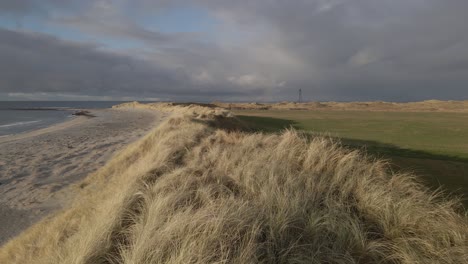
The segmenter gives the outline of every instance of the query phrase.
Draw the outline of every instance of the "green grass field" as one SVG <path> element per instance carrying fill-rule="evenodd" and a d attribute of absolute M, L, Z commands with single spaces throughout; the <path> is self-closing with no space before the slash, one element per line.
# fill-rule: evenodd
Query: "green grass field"
<path fill-rule="evenodd" d="M 464 204 L 468 209 L 468 145 L 468 113 L 393 112 L 324 111 L 281 110 L 259 111 L 255 110 L 240 110 L 235 112 L 244 122 L 261 131 L 268 132 L 276 132 L 286 128 L 291 127 L 316 135 L 324 135 L 341 139 L 344 145 L 348 147 L 364 149 L 368 153 L 374 156 L 390 160 L 395 170 L 400 170 L 414 172 L 431 187 L 435 189 L 440 187 L 447 192 L 464 196 Z"/>

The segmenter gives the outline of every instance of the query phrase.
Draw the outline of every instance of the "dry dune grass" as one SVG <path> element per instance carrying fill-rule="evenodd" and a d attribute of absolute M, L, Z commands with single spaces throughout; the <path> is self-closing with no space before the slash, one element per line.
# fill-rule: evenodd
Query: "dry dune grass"
<path fill-rule="evenodd" d="M 123 103 L 112 107 L 115 108 L 140 108 L 158 110 L 158 111 L 174 113 L 175 114 L 189 116 L 194 118 L 203 119 L 212 119 L 218 117 L 230 117 L 232 116 L 231 112 L 221 107 L 217 107 L 216 105 L 208 104 L 195 104 L 171 103 L 172 102 L 164 103 L 148 103 L 144 104 L 134 101 L 135 102 Z"/>
<path fill-rule="evenodd" d="M 468 263 L 468 218 L 457 213 L 457 202 L 430 193 L 409 175 L 392 174 L 382 162 L 369 160 L 359 152 L 346 150 L 328 139 L 322 138 L 309 139 L 294 131 L 289 131 L 276 135 L 255 134 L 229 130 L 214 126 L 211 118 L 218 115 L 217 109 L 206 109 L 195 114 L 180 108 L 184 115 L 175 115 L 139 141 L 129 146 L 81 184 L 82 192 L 74 206 L 36 225 L 0 249 L 0 263 L 303 263 Z"/>
<path fill-rule="evenodd" d="M 227 109 L 246 110 L 327 110 L 350 111 L 393 111 L 416 112 L 468 112 L 468 101 L 453 101 L 425 100 L 427 101 L 405 103 L 387 102 L 376 101 L 370 102 L 308 102 L 300 103 L 292 102 L 270 103 L 232 103 L 214 102 L 213 105 Z"/>

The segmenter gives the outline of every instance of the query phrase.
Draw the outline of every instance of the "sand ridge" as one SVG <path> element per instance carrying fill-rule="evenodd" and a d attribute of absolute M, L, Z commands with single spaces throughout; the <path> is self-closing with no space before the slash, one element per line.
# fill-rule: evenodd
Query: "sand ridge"
<path fill-rule="evenodd" d="M 375 111 L 398 112 L 468 112 L 468 100 L 462 101 L 453 101 L 425 100 L 427 101 L 411 102 L 404 103 L 394 102 L 373 101 L 369 102 L 304 102 L 300 103 L 294 102 L 264 103 L 241 103 L 219 102 L 213 102 L 212 106 L 222 107 L 227 109 L 240 110 L 313 110 L 317 111 L 324 110 L 349 111 Z"/>

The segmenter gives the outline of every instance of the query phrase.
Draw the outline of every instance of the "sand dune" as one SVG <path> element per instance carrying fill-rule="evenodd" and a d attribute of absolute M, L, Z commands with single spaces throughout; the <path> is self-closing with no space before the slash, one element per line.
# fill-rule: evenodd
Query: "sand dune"
<path fill-rule="evenodd" d="M 377 101 L 369 102 L 308 102 L 300 103 L 292 102 L 270 103 L 235 103 L 215 102 L 211 103 L 216 106 L 228 109 L 247 110 L 325 110 L 358 111 L 393 111 L 416 112 L 468 112 L 468 101 L 450 101 L 428 100 L 426 101 L 403 103 Z"/>
<path fill-rule="evenodd" d="M 309 138 L 293 130 L 271 135 L 245 132 L 232 125 L 238 122 L 222 109 L 193 106 L 176 106 L 173 115 L 145 136 L 122 150 L 104 166 L 80 182 L 83 187 L 72 206 L 52 217 L 40 222 L 0 249 L 0 262 L 7 263 L 199 263 L 284 263 L 465 263 L 468 259 L 468 222 L 467 217 L 458 213 L 459 203 L 440 194 L 433 194 L 410 175 L 392 172 L 383 162 L 370 159 L 358 151 L 348 150 L 327 138 Z M 168 105 L 142 105 L 134 103 L 125 106 L 135 108 L 167 110 Z"/>

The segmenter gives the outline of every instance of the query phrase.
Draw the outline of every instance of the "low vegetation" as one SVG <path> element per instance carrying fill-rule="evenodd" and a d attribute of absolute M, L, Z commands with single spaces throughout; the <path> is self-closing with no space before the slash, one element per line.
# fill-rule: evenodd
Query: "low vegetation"
<path fill-rule="evenodd" d="M 466 263 L 468 259 L 468 218 L 462 214 L 459 203 L 427 189 L 410 175 L 392 172 L 385 163 L 367 157 L 359 151 L 343 148 L 331 139 L 320 137 L 311 138 L 292 130 L 269 134 L 245 132 L 238 120 L 225 110 L 198 106 L 144 105 L 133 103 L 124 107 L 142 107 L 175 112 L 170 118 L 139 141 L 132 144 L 118 154 L 102 168 L 89 176 L 77 186 L 81 193 L 73 206 L 37 224 L 0 249 L 0 263 L 272 263 Z"/>

